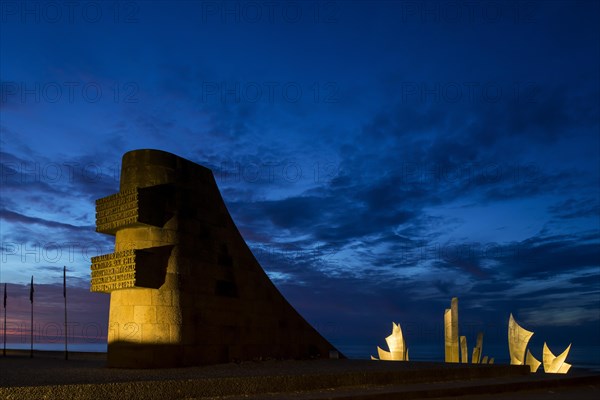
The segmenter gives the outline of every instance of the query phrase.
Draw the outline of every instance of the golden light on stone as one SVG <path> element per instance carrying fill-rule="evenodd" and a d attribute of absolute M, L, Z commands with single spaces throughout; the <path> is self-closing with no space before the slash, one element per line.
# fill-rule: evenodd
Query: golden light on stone
<path fill-rule="evenodd" d="M 171 251 L 174 246 L 171 245 L 153 247 L 145 249 L 133 249 L 120 251 L 110 254 L 103 255 L 91 258 L 92 263 L 91 268 L 91 285 L 90 290 L 93 292 L 99 292 L 110 293 L 115 290 L 131 288 L 153 288 L 157 289 L 164 283 L 168 260 Z"/>
<path fill-rule="evenodd" d="M 571 347 L 571 343 L 559 356 L 555 356 L 550 350 L 544 341 L 543 350 L 543 358 L 544 372 L 549 373 L 565 374 L 570 370 L 571 365 L 565 362 L 567 356 Z"/>
<path fill-rule="evenodd" d="M 397 361 L 409 361 L 408 354 L 408 349 L 405 342 L 400 325 L 400 324 L 393 323 L 392 334 L 385 338 L 387 344 L 390 351 L 389 352 L 382 349 L 378 346 L 377 348 L 379 359 L 380 360 Z M 378 360 L 378 359 L 372 356 L 371 357 L 372 360 Z"/>

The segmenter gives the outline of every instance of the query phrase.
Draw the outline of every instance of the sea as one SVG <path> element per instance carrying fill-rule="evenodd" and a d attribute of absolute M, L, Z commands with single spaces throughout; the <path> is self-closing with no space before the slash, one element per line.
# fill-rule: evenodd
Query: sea
<path fill-rule="evenodd" d="M 600 345 L 592 345 L 578 346 L 573 344 L 566 361 L 571 364 L 574 368 L 600 372 Z M 417 344 L 409 348 L 409 360 L 416 361 L 444 362 L 444 347 L 437 344 Z M 370 359 L 371 355 L 377 357 L 377 351 L 376 346 L 354 345 L 339 345 L 338 349 L 347 357 L 351 359 Z M 508 353 L 507 345 L 493 344 L 484 345 L 482 356 L 494 357 L 494 364 L 509 364 L 510 360 Z M 100 353 L 108 351 L 106 343 L 75 343 L 67 345 L 70 352 L 89 352 Z M 34 343 L 34 350 L 43 351 L 64 351 L 64 343 Z M 30 343 L 7 343 L 7 349 L 30 350 Z M 541 348 L 538 355 L 534 351 L 534 356 L 541 361 Z M 565 349 L 554 349 L 557 355 Z"/>

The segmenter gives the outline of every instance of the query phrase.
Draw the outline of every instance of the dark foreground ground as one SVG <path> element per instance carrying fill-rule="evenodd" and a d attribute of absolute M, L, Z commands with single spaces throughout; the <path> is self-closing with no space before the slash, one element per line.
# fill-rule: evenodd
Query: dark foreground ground
<path fill-rule="evenodd" d="M 142 370 L 138 369 L 110 369 L 105 367 L 105 354 L 70 353 L 69 361 L 65 361 L 63 353 L 37 352 L 31 359 L 28 352 L 10 351 L 5 358 L 0 355 L 0 399 L 212 399 L 223 398 L 231 400 L 244 399 L 416 399 L 420 398 L 439 399 L 596 399 L 600 398 L 600 374 L 583 370 L 571 370 L 568 375 L 529 374 L 527 367 L 500 365 L 468 365 L 420 362 L 382 362 L 363 360 L 323 360 L 246 362 L 187 368 Z"/>

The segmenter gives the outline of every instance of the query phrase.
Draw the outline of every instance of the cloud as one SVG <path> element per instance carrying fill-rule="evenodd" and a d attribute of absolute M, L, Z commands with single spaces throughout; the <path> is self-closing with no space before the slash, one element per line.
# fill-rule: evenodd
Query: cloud
<path fill-rule="evenodd" d="M 8 71 L 10 79 L 72 80 L 99 82 L 110 101 L 99 104 L 15 104 L 16 96 L 2 104 L 2 178 L 0 206 L 3 256 L 16 250 L 6 245 L 16 243 L 27 253 L 34 243 L 78 243 L 77 260 L 71 263 L 74 287 L 89 286 L 89 257 L 92 253 L 112 251 L 112 237 L 94 233 L 94 200 L 118 191 L 121 154 L 135 148 L 158 147 L 212 168 L 226 204 L 243 235 L 278 287 L 306 316 L 340 337 L 379 340 L 391 321 L 418 325 L 429 319 L 438 335 L 442 312 L 452 296 L 458 295 L 467 316 L 491 323 L 504 320 L 512 309 L 533 324 L 592 326 L 599 320 L 590 301 L 598 299 L 598 198 L 598 95 L 597 43 L 589 40 L 597 30 L 589 8 L 553 6 L 534 9 L 535 23 L 514 23 L 505 18 L 497 24 L 476 24 L 478 36 L 465 21 L 422 21 L 432 15 L 405 16 L 396 9 L 366 10 L 378 18 L 366 19 L 361 5 L 345 8 L 339 24 L 315 25 L 304 35 L 291 23 L 266 47 L 212 55 L 212 49 L 227 48 L 242 36 L 253 45 L 269 31 L 261 24 L 230 24 L 222 41 L 197 37 L 196 50 L 181 52 L 171 45 L 185 25 L 168 10 L 167 19 L 178 20 L 166 37 L 154 37 L 150 59 L 143 48 L 135 53 L 144 68 L 96 63 L 111 46 L 94 42 L 87 29 L 67 43 L 84 52 L 82 60 L 61 65 L 81 51 L 55 52 L 52 46 L 24 52 L 18 42 L 5 49 L 30 72 Z M 255 101 L 226 93 L 206 94 L 207 84 L 245 85 L 270 81 L 299 83 L 305 92 L 302 101 Z M 1 273 L 16 284 L 38 271 L 51 285 L 60 266 L 44 259 L 43 247 L 39 261 L 17 252 Z M 136 103 L 116 102 L 110 95 L 112 81 L 134 82 L 139 89 Z M 311 61 L 304 60 L 296 50 L 307 47 L 306 37 L 322 40 Z M 324 96 L 329 81 L 340 93 L 335 103 L 314 99 L 317 85 Z M 51 70 L 41 73 L 30 55 L 49 55 Z M 138 37 L 153 37 L 155 28 L 140 21 L 135 30 Z M 498 99 L 482 96 L 485 84 L 502 90 Z M 454 102 L 444 90 L 454 84 L 463 96 Z M 356 21 L 365 28 L 358 33 L 344 30 Z M 46 33 L 47 24 L 38 24 L 30 35 Z M 449 38 L 457 46 L 440 45 L 439 37 Z M 469 83 L 474 83 L 475 97 L 466 96 Z M 118 39 L 126 37 L 128 28 L 118 27 Z M 555 316 L 561 306 L 568 311 L 566 316 Z M 344 39 L 353 52 L 343 52 Z M 410 20 L 397 25 L 399 15 Z M 159 11 L 150 7 L 144 17 Z"/>
<path fill-rule="evenodd" d="M 571 197 L 555 205 L 550 207 L 550 212 L 554 214 L 557 218 L 564 219 L 570 219 L 592 217 L 600 215 L 600 205 L 597 199 L 591 198 L 579 198 L 579 199 Z"/>
<path fill-rule="evenodd" d="M 42 226 L 47 228 L 54 229 L 60 229 L 74 231 L 88 231 L 94 228 L 93 226 L 76 226 L 69 224 L 59 222 L 55 221 L 47 220 L 41 218 L 31 217 L 15 212 L 7 210 L 0 209 L 0 217 L 6 221 L 11 222 L 15 222 L 25 224 L 33 224 Z"/>

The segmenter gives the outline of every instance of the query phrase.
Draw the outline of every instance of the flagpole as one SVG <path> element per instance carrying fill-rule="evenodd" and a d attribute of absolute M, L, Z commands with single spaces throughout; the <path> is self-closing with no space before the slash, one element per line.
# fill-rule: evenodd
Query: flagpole
<path fill-rule="evenodd" d="M 6 327 L 7 323 L 6 318 L 6 304 L 4 307 L 4 318 L 3 337 L 3 356 L 6 356 Z"/>
<path fill-rule="evenodd" d="M 67 308 L 66 287 L 66 266 L 64 266 L 63 271 L 63 292 L 64 302 L 64 306 L 65 334 L 65 360 L 68 360 L 68 349 L 67 320 Z"/>
<path fill-rule="evenodd" d="M 34 291 L 33 284 L 33 276 L 32 274 L 31 281 L 30 292 L 31 312 L 31 343 L 30 354 L 30 358 L 33 358 L 33 333 L 34 329 L 33 324 L 33 295 Z"/>
<path fill-rule="evenodd" d="M 4 290 L 4 295 L 3 300 L 4 298 L 3 304 L 4 310 L 3 339 L 3 356 L 6 356 L 6 327 L 7 323 L 6 318 L 6 313 L 7 293 L 7 286 L 5 281 Z"/>

